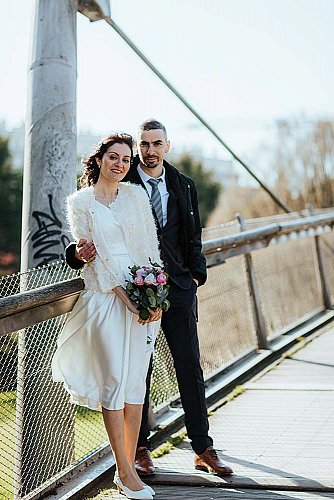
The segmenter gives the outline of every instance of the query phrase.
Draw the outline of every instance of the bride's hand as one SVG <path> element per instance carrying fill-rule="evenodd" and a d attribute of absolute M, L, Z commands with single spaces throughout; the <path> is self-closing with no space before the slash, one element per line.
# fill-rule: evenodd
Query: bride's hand
<path fill-rule="evenodd" d="M 139 316 L 138 305 L 134 302 L 130 300 L 127 294 L 125 289 L 121 286 L 116 286 L 113 290 L 118 297 L 124 302 L 128 310 L 134 314 Z M 150 317 L 146 320 L 144 320 L 139 317 L 138 319 L 138 324 L 145 325 L 151 322 L 161 320 L 162 311 L 160 307 L 155 310 L 148 308 L 149 314 L 150 312 Z"/>
<path fill-rule="evenodd" d="M 126 304 L 128 310 L 133 313 L 137 315 L 139 315 L 138 305 L 134 302 L 132 301 L 128 301 Z"/>
<path fill-rule="evenodd" d="M 131 312 L 139 316 L 139 311 L 138 306 L 135 302 L 131 301 L 128 301 L 126 305 L 127 305 L 127 309 Z M 150 317 L 146 320 L 144 320 L 139 317 L 138 318 L 137 322 L 142 325 L 145 325 L 152 321 Z"/>
<path fill-rule="evenodd" d="M 130 299 L 126 291 L 123 287 L 119 285 L 120 286 L 116 286 L 113 290 L 115 294 L 119 297 L 126 306 L 129 311 L 136 315 L 139 315 L 138 305 Z"/>
<path fill-rule="evenodd" d="M 148 322 L 151 322 L 158 321 L 161 319 L 162 315 L 162 310 L 159 306 L 157 309 L 153 310 L 149 308 L 148 307 L 148 312 L 149 310 L 151 316 L 150 317 L 148 320 Z"/>
<path fill-rule="evenodd" d="M 150 311 L 150 316 L 147 320 L 143 320 L 140 318 L 138 319 L 138 323 L 142 324 L 140 325 L 145 325 L 154 321 L 157 321 L 161 319 L 162 312 L 161 308 L 157 308 L 156 310 L 151 310 L 153 309 L 148 308 L 149 313 Z"/>

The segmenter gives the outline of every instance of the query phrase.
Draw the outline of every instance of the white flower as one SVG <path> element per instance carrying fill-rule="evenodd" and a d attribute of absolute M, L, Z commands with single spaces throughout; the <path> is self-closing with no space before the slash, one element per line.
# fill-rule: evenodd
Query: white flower
<path fill-rule="evenodd" d="M 156 279 L 153 273 L 151 273 L 149 274 L 145 277 L 144 282 L 146 285 L 150 285 L 158 283 L 156 281 Z"/>

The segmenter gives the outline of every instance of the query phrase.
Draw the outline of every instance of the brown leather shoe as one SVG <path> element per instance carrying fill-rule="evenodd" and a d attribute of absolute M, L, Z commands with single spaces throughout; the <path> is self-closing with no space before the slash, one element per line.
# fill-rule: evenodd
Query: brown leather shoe
<path fill-rule="evenodd" d="M 135 467 L 138 474 L 145 475 L 154 474 L 155 472 L 155 467 L 154 467 L 150 452 L 147 447 L 139 447 L 136 452 L 135 461 Z"/>
<path fill-rule="evenodd" d="M 194 461 L 196 469 L 202 471 L 215 473 L 221 475 L 228 475 L 233 474 L 233 470 L 222 462 L 219 458 L 217 453 L 215 449 L 211 446 L 206 449 L 203 453 L 199 455 L 195 455 L 195 459 Z"/>

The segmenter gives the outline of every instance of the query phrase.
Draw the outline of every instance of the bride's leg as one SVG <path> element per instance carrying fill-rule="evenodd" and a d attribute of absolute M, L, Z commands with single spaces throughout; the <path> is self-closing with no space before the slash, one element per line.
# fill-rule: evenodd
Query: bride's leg
<path fill-rule="evenodd" d="M 142 486 L 144 485 L 135 468 L 135 457 L 142 415 L 142 409 L 143 405 L 137 405 L 129 404 L 125 403 L 124 414 L 124 426 L 125 448 L 128 460 L 132 468 L 133 472 L 139 480 Z"/>
<path fill-rule="evenodd" d="M 151 348 L 147 344 L 147 329 L 140 325 L 136 321 L 132 321 L 131 330 L 131 337 L 129 357 L 129 368 L 125 394 L 125 401 L 143 401 L 146 390 L 146 381 L 149 364 L 151 357 Z M 140 479 L 135 468 L 135 456 L 138 443 L 138 439 L 142 415 L 143 404 L 133 404 L 125 403 L 124 413 L 125 415 L 125 446 L 128 459 L 133 469 L 134 474 Z"/>
<path fill-rule="evenodd" d="M 111 447 L 114 453 L 119 476 L 123 484 L 132 490 L 138 490 L 142 489 L 142 483 L 134 472 L 131 462 L 129 462 L 127 455 L 125 441 L 125 410 L 108 410 L 102 407 L 102 410 L 104 421 Z"/>
<path fill-rule="evenodd" d="M 135 456 L 137 447 L 137 442 L 141 423 L 142 413 L 142 409 L 143 405 L 125 403 L 124 414 L 124 433 L 125 449 L 127 457 L 129 463 L 134 467 Z"/>

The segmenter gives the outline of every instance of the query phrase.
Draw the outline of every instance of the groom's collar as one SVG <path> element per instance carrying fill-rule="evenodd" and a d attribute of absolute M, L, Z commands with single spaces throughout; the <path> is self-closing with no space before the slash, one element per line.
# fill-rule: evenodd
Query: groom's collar
<path fill-rule="evenodd" d="M 142 169 L 140 163 L 137 167 L 137 169 L 138 173 L 141 178 L 142 181 L 145 185 L 150 179 L 154 178 L 148 174 Z M 164 183 L 166 182 L 165 177 L 165 169 L 163 166 L 162 173 L 158 178 L 161 179 L 162 183 Z"/>

